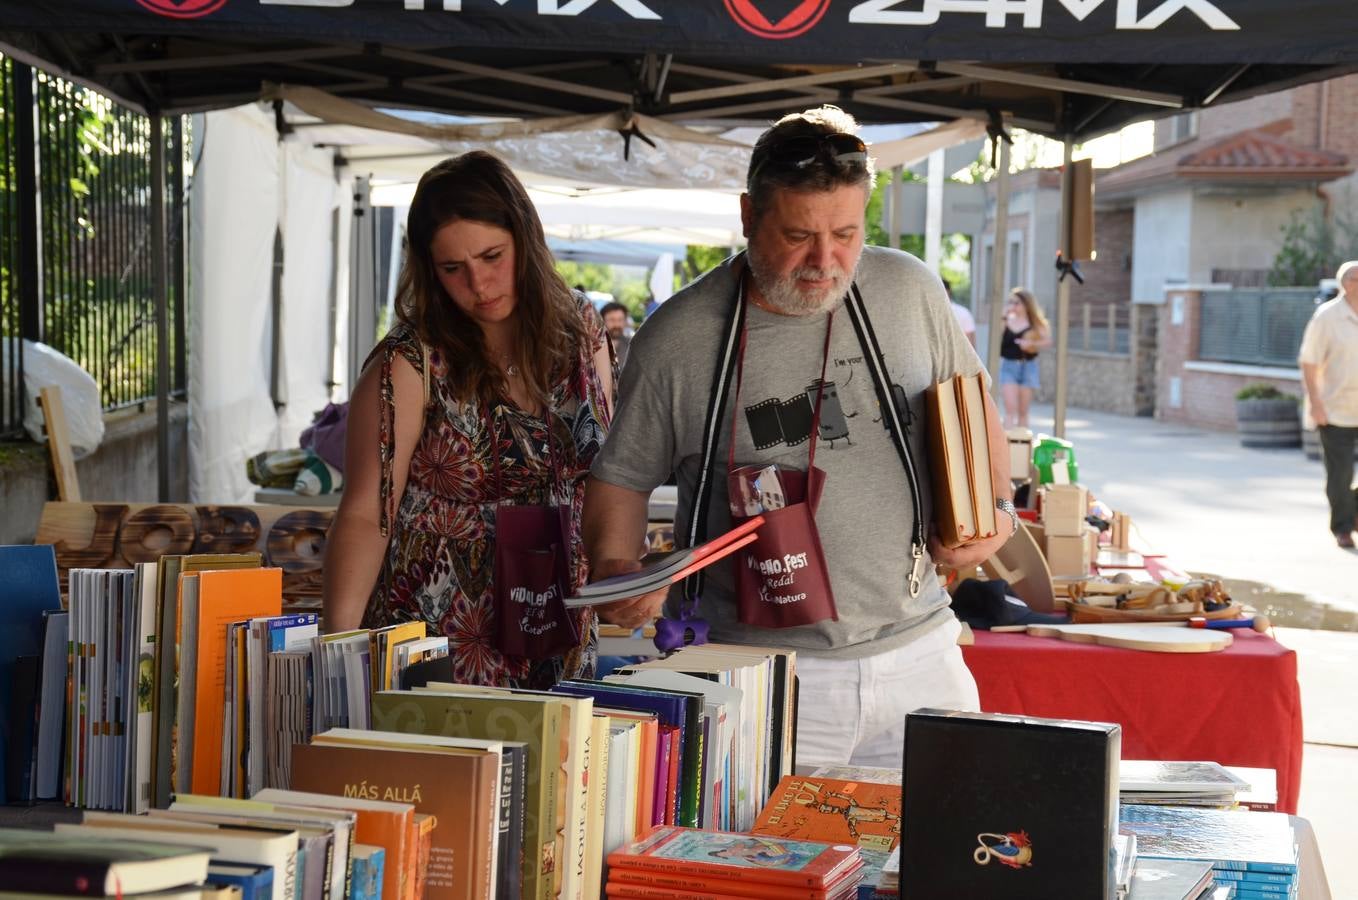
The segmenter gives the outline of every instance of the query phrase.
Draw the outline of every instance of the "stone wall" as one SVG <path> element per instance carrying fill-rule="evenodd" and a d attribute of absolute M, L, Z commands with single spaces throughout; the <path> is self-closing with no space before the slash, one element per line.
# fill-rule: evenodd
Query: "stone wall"
<path fill-rule="evenodd" d="M 1067 406 L 1130 416 L 1152 416 L 1155 410 L 1155 383 L 1158 324 L 1156 320 L 1157 308 L 1133 305 L 1131 311 L 1132 352 L 1126 354 L 1070 349 L 1067 354 Z M 1050 347 L 1039 356 L 1043 384 L 1036 396 L 1041 402 L 1054 401 L 1056 378 L 1056 348 Z"/>
<path fill-rule="evenodd" d="M 127 410 L 107 415 L 105 436 L 97 451 L 75 463 L 82 501 L 155 502 L 158 498 L 156 413 L 152 403 L 147 411 Z M 46 447 L 26 443 L 0 444 L 0 544 L 32 543 L 44 502 L 57 497 Z M 187 501 L 187 406 L 176 402 L 170 409 L 170 501 Z"/>

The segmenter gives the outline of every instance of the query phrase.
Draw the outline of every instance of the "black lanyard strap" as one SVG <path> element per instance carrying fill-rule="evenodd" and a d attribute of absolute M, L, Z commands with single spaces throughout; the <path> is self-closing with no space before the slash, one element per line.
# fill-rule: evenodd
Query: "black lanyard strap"
<path fill-rule="evenodd" d="M 912 562 L 909 584 L 910 597 L 917 597 L 920 591 L 924 565 L 925 538 L 919 481 L 909 447 L 908 434 L 904 424 L 903 413 L 897 406 L 884 356 L 858 288 L 855 282 L 846 304 L 861 346 L 865 349 L 870 371 L 882 413 L 908 478 L 913 510 L 912 543 Z"/>
<path fill-rule="evenodd" d="M 908 587 L 912 599 L 920 594 L 924 564 L 925 537 L 918 476 L 910 453 L 906 428 L 892 391 L 886 362 L 855 282 L 845 300 L 855 332 L 869 362 L 869 369 L 885 420 L 907 476 L 913 508 L 912 563 Z M 713 481 L 716 477 L 717 445 L 721 434 L 728 389 L 733 381 L 740 348 L 740 337 L 744 330 L 746 299 L 743 278 L 726 321 L 718 356 L 704 424 L 703 449 L 697 487 L 688 530 L 688 546 L 696 546 L 707 539 L 707 523 Z M 684 609 L 689 616 L 695 611 L 702 591 L 704 572 L 700 570 L 685 580 L 683 587 Z"/>

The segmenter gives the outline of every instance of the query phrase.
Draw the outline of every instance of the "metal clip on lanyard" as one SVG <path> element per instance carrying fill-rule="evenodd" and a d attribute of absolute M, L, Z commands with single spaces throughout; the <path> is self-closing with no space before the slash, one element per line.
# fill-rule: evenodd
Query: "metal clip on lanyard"
<path fill-rule="evenodd" d="M 907 477 L 911 495 L 913 514 L 911 554 L 912 560 L 908 588 L 911 599 L 918 597 L 922 586 L 925 544 L 922 506 L 918 478 L 910 451 L 902 414 L 895 403 L 884 358 L 859 291 L 855 282 L 845 303 L 860 344 L 864 351 L 881 408 Z M 739 354 L 740 336 L 744 329 L 745 300 L 743 281 L 727 319 L 720 346 L 705 420 L 702 457 L 688 531 L 688 546 L 696 546 L 706 539 L 708 514 L 717 457 L 716 453 L 725 411 L 727 390 L 732 381 Z M 703 585 L 703 574 L 701 570 L 683 582 L 681 610 L 685 618 L 696 612 Z"/>

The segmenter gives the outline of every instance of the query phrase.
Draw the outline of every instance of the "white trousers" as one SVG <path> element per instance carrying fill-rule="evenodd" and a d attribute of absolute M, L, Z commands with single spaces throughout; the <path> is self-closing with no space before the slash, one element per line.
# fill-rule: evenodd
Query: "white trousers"
<path fill-rule="evenodd" d="M 821 765 L 855 765 L 901 769 L 905 714 L 922 707 L 979 711 L 978 691 L 957 644 L 961 624 L 951 619 L 898 649 L 859 659 L 830 659 L 799 656 L 796 663 L 799 686 L 796 764 L 798 771 Z"/>

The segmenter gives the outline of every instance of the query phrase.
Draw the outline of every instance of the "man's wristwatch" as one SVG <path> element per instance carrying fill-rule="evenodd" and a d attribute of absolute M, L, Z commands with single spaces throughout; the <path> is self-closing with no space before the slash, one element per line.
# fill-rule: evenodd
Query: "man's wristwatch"
<path fill-rule="evenodd" d="M 997 509 L 1007 513 L 1012 525 L 1011 538 L 1019 529 L 1019 518 L 1015 506 L 1010 499 L 1000 498 L 995 501 Z"/>

